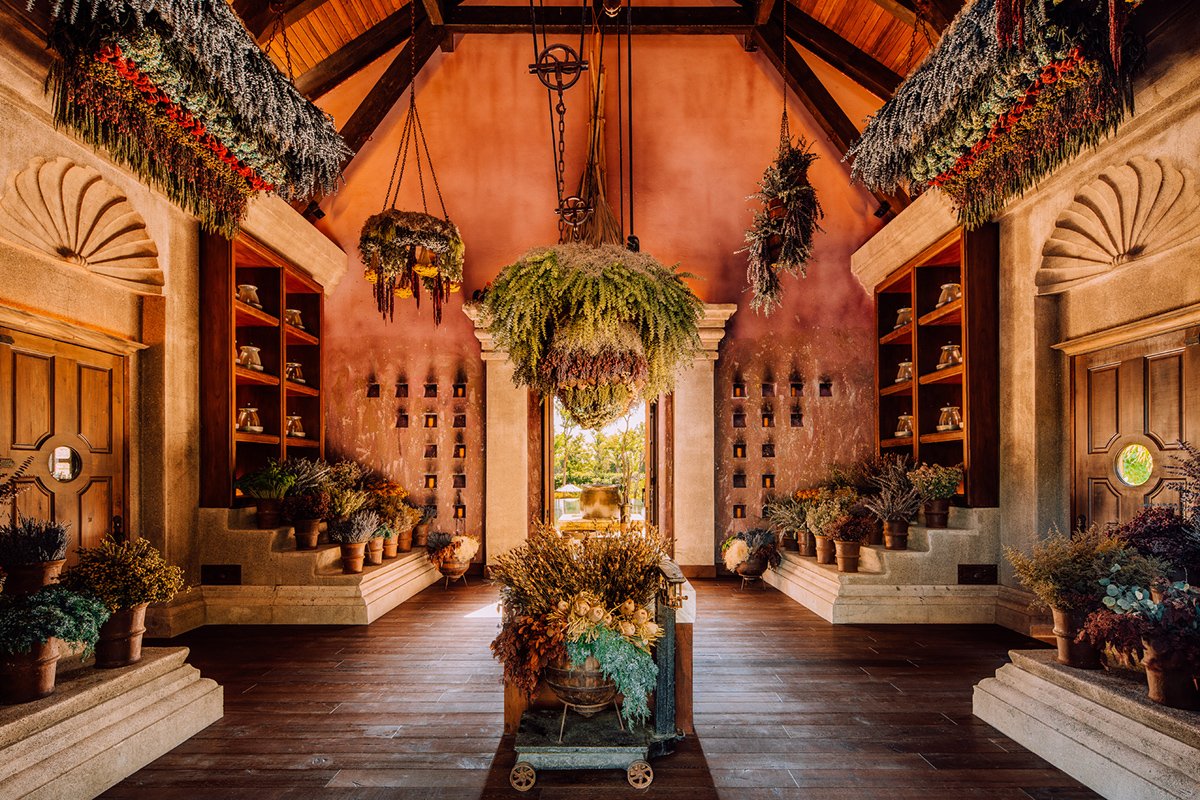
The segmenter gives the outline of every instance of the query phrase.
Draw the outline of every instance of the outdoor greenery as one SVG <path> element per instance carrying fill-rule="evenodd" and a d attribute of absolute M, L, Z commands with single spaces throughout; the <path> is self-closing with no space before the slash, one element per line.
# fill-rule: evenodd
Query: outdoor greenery
<path fill-rule="evenodd" d="M 8 567 L 27 565 L 51 561 L 57 561 L 65 558 L 68 545 L 68 532 L 66 524 L 24 517 L 18 513 L 13 524 L 0 525 L 0 566 Z"/>
<path fill-rule="evenodd" d="M 70 644 L 83 646 L 85 657 L 90 654 L 99 637 L 99 629 L 111 614 L 103 602 L 59 586 L 49 586 L 29 595 L 16 595 L 0 594 L 0 654 L 24 654 L 54 638 Z"/>
<path fill-rule="evenodd" d="M 182 569 L 167 562 L 162 555 L 147 539 L 141 538 L 120 542 L 107 537 L 95 548 L 80 548 L 78 562 L 67 569 L 61 579 L 62 586 L 99 599 L 112 612 L 144 604 L 168 603 L 184 586 L 184 574 Z"/>
<path fill-rule="evenodd" d="M 564 414 L 561 418 L 561 426 L 556 426 L 553 449 L 555 482 L 559 485 L 571 484 L 581 487 L 591 484 L 620 486 L 628 499 L 640 499 L 644 490 L 645 474 L 645 423 L 630 425 L 627 419 L 614 433 L 605 430 L 583 431 L 571 416 Z"/>
<path fill-rule="evenodd" d="M 700 349 L 697 324 L 702 312 L 702 303 L 683 280 L 691 276 L 663 266 L 650 256 L 611 245 L 564 244 L 533 250 L 501 271 L 481 301 L 498 348 L 505 350 L 514 366 L 514 382 L 560 398 L 567 411 L 585 428 L 598 428 L 624 415 L 635 401 L 672 390 L 676 370 Z"/>

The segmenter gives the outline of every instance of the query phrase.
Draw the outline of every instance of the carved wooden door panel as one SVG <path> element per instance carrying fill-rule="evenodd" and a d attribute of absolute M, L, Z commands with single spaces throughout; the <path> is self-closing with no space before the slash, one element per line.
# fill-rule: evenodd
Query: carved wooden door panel
<path fill-rule="evenodd" d="M 23 479 L 31 487 L 20 495 L 15 509 L 22 514 L 70 523 L 68 561 L 74 561 L 77 546 L 94 546 L 109 532 L 112 518 L 125 513 L 126 477 L 126 358 L 12 330 L 0 328 L 0 457 L 15 466 L 33 457 Z"/>
<path fill-rule="evenodd" d="M 1074 433 L 1074 518 L 1102 526 L 1126 521 L 1146 504 L 1178 504 L 1180 498 L 1170 482 L 1167 468 L 1179 450 L 1179 441 L 1200 442 L 1200 347 L 1196 343 L 1196 330 L 1175 332 L 1081 356 L 1073 359 Z"/>

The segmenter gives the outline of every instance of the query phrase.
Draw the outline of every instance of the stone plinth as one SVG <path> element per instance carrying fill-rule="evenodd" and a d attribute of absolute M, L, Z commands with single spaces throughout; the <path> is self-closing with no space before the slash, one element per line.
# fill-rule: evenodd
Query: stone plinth
<path fill-rule="evenodd" d="M 1200 797 L 1200 714 L 1170 709 L 1147 700 L 1145 687 L 1100 671 L 1077 670 L 1054 663 L 1052 650 L 1009 652 L 1013 662 L 1000 668 L 994 676 L 975 685 L 973 707 L 976 716 L 1110 800 L 1180 800 Z"/>
<path fill-rule="evenodd" d="M 101 793 L 223 717 L 223 688 L 186 663 L 187 648 L 145 648 L 141 663 L 115 670 L 82 669 L 59 677 L 56 693 L 37 702 L 0 708 L 0 797 L 51 800 L 85 800 Z"/>

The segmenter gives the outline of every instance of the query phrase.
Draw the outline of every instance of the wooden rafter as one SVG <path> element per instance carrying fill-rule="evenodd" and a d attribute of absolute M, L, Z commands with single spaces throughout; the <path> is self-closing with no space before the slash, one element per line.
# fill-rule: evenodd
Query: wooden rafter
<path fill-rule="evenodd" d="M 440 0 L 423 0 L 423 4 L 427 15 L 431 22 L 435 26 L 440 26 L 444 25 L 444 19 L 442 5 Z"/>
<path fill-rule="evenodd" d="M 279 0 L 272 6 L 272 0 L 235 0 L 234 9 L 239 15 L 252 35 L 262 44 L 270 35 L 276 15 L 282 10 L 284 25 L 291 25 L 325 4 L 328 0 Z"/>
<path fill-rule="evenodd" d="M 786 84 L 796 95 L 838 151 L 844 155 L 860 133 L 789 40 L 785 46 L 782 26 L 779 22 L 773 21 L 768 25 L 755 28 L 753 35 L 754 42 L 781 74 Z M 881 205 L 893 211 L 899 211 L 907 202 L 902 198 L 880 192 L 872 192 Z M 784 70 L 784 50 L 787 46 L 787 66 Z"/>
<path fill-rule="evenodd" d="M 340 132 L 348 147 L 357 153 L 373 134 L 378 126 L 409 86 L 421 68 L 439 47 L 445 36 L 445 31 L 432 25 L 426 17 L 419 6 L 417 27 L 408 41 L 364 99 L 360 103 Z"/>
<path fill-rule="evenodd" d="M 881 99 L 889 99 L 902 80 L 901 76 L 799 9 L 793 7 L 788 9 L 787 24 L 789 36 L 806 48 Z"/>
<path fill-rule="evenodd" d="M 774 0 L 758 0 L 756 8 L 755 21 L 755 25 L 764 25 L 770 20 L 772 12 L 776 4 Z M 783 0 L 786 2 L 789 0 Z"/>
<path fill-rule="evenodd" d="M 412 32 L 410 8 L 406 5 L 352 40 L 296 78 L 296 87 L 312 100 L 320 97 L 409 37 Z"/>
<path fill-rule="evenodd" d="M 706 34 L 710 35 L 748 33 L 753 26 L 753 10 L 742 7 L 725 6 L 715 7 L 654 7 L 637 5 L 632 8 L 632 25 L 634 34 Z M 520 33 L 528 35 L 530 28 L 530 11 L 528 6 L 492 6 L 460 5 L 445 11 L 447 30 L 456 33 Z M 539 31 L 544 27 L 548 33 L 578 33 L 581 21 L 580 6 L 538 6 L 535 10 Z M 602 15 L 598 20 L 602 28 L 616 27 L 618 22 Z"/>
<path fill-rule="evenodd" d="M 955 0 L 929 0 L 928 6 L 930 17 L 929 21 L 933 27 L 939 34 L 945 29 L 961 7 L 962 3 Z M 918 16 L 918 8 L 914 0 L 869 0 L 886 11 L 892 16 L 910 27 L 916 27 Z"/>

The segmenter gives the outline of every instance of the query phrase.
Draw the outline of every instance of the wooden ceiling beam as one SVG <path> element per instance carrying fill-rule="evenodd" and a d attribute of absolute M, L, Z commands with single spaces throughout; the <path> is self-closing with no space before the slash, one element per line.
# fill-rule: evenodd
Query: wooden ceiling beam
<path fill-rule="evenodd" d="M 325 4 L 329 0 L 279 0 L 273 8 L 271 0 L 234 0 L 234 9 L 241 17 L 248 30 L 261 45 L 269 38 L 277 14 L 282 10 L 284 26 L 290 26 Z"/>
<path fill-rule="evenodd" d="M 918 9 L 914 0 L 869 0 L 909 27 L 915 27 L 918 19 Z M 945 29 L 961 7 L 962 3 L 955 0 L 931 0 L 928 4 L 931 17 L 928 21 L 939 34 Z"/>
<path fill-rule="evenodd" d="M 788 9 L 787 21 L 788 33 L 791 38 L 884 101 L 891 97 L 901 82 L 902 77 L 833 31 L 794 6 Z"/>
<path fill-rule="evenodd" d="M 635 34 L 703 34 L 711 35 L 748 33 L 753 27 L 753 10 L 743 7 L 724 6 L 720 7 L 663 7 L 633 6 L 632 11 L 632 27 Z M 530 9 L 526 6 L 492 6 L 461 5 L 445 11 L 447 30 L 456 33 L 530 33 Z M 576 6 L 538 6 L 535 10 L 539 32 L 544 26 L 548 34 L 573 33 L 578 35 L 582 18 L 580 7 Z M 601 27 L 614 29 L 625 20 L 614 20 L 602 15 L 598 21 Z"/>
<path fill-rule="evenodd" d="M 377 127 L 410 85 L 416 75 L 441 44 L 445 35 L 445 31 L 432 25 L 419 6 L 417 27 L 408 41 L 364 99 L 360 103 L 340 132 L 348 147 L 357 154 L 374 133 Z"/>
<path fill-rule="evenodd" d="M 296 87 L 310 99 L 319 98 L 411 36 L 411 9 L 405 5 L 313 66 L 295 79 Z"/>
<path fill-rule="evenodd" d="M 442 7 L 440 0 L 422 0 L 428 17 L 432 24 L 439 27 L 445 24 Z"/>
<path fill-rule="evenodd" d="M 772 12 L 776 4 L 775 0 L 758 0 L 755 16 L 755 25 L 765 25 L 771 18 Z M 786 2 L 789 0 L 783 0 Z"/>
<path fill-rule="evenodd" d="M 755 28 L 753 35 L 755 43 L 779 72 L 787 85 L 797 96 L 803 106 L 807 109 L 838 152 L 846 154 L 852 144 L 860 135 L 858 130 L 791 43 L 787 43 L 787 68 L 784 70 L 784 38 L 781 24 L 775 21 L 768 25 Z M 881 204 L 879 217 L 889 211 L 899 212 L 906 204 L 905 199 L 880 192 L 871 192 Z"/>

